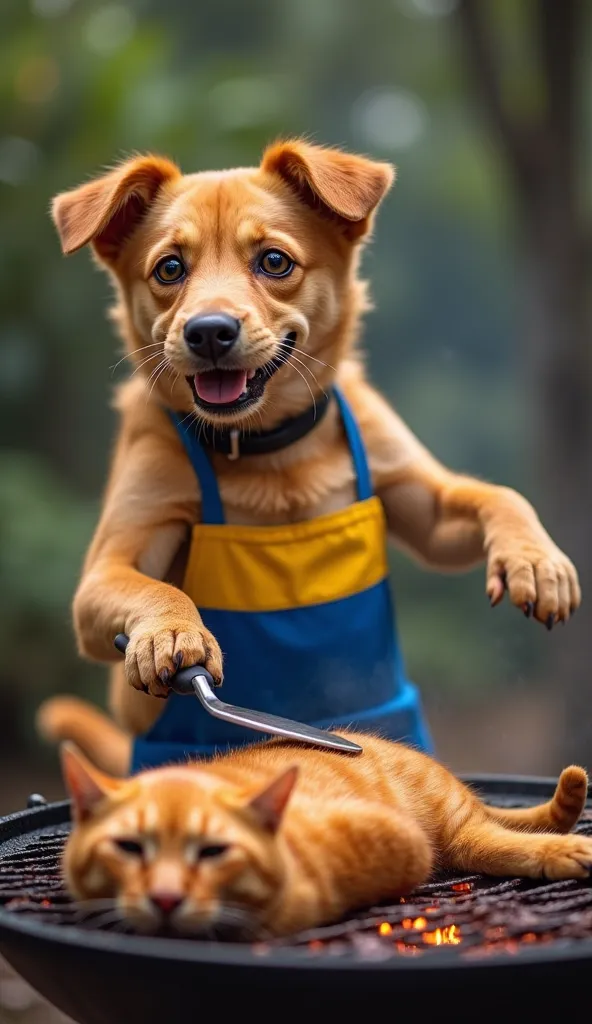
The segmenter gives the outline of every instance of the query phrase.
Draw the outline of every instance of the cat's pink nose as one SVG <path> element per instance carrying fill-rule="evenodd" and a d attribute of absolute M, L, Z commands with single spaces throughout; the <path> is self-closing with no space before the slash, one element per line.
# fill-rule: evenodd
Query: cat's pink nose
<path fill-rule="evenodd" d="M 153 905 L 164 915 L 169 916 L 183 903 L 184 897 L 177 894 L 165 892 L 151 893 L 150 899 Z"/>

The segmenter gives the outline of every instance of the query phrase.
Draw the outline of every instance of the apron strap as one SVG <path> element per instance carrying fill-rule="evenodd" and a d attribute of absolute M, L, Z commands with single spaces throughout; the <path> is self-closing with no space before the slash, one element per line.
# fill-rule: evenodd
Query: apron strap
<path fill-rule="evenodd" d="M 205 524 L 225 524 L 225 519 L 216 476 L 208 454 L 204 447 L 200 444 L 197 433 L 198 426 L 191 417 L 178 413 L 170 412 L 171 419 L 184 446 L 200 484 L 201 492 L 201 522 Z"/>
<path fill-rule="evenodd" d="M 202 499 L 202 516 L 201 521 L 205 524 L 225 524 L 224 512 L 215 472 L 205 447 L 199 442 L 196 422 L 182 414 L 171 412 L 170 417 L 184 446 L 200 484 Z M 334 386 L 334 391 L 350 450 L 356 476 L 358 500 L 363 501 L 373 496 L 373 488 L 365 448 L 357 422 L 349 405 L 340 389 Z"/>
<path fill-rule="evenodd" d="M 350 450 L 357 479 L 357 494 L 358 500 L 362 501 L 372 497 L 374 492 L 364 444 L 357 422 L 349 405 L 340 389 L 335 385 L 334 392 L 338 405 Z"/>

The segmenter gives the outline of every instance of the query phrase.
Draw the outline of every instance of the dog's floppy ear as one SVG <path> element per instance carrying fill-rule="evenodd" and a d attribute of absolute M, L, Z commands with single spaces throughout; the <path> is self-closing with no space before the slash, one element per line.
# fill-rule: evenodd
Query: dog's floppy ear
<path fill-rule="evenodd" d="M 308 205 L 340 221 L 349 237 L 355 239 L 367 232 L 372 214 L 394 181 L 395 169 L 389 164 L 370 160 L 364 157 L 345 153 L 335 149 L 312 145 L 298 141 L 278 142 L 264 152 L 261 166 L 264 171 L 278 174 L 289 184 Z"/>
<path fill-rule="evenodd" d="M 163 158 L 149 155 L 127 161 L 108 173 L 73 190 L 56 195 L 52 204 L 52 216 L 60 238 L 63 252 L 69 254 L 91 242 L 99 256 L 108 262 L 115 259 L 122 244 L 130 235 L 146 211 L 159 189 L 165 182 L 179 177 L 181 173 L 175 164 Z"/>

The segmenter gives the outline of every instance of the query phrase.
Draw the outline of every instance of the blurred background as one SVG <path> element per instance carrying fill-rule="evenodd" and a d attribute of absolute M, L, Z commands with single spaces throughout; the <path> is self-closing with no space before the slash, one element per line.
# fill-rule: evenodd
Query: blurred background
<path fill-rule="evenodd" d="M 2 0 L 0 15 L 0 416 L 2 447 L 0 458 L 0 813 L 20 808 L 30 790 L 60 794 L 56 755 L 40 746 L 32 728 L 35 707 L 48 694 L 66 690 L 105 704 L 105 670 L 78 661 L 70 625 L 69 603 L 97 514 L 115 425 L 110 406 L 111 388 L 128 373 L 105 313 L 110 288 L 85 251 L 64 261 L 47 212 L 52 194 L 80 183 L 123 155 L 149 149 L 167 153 L 187 171 L 256 163 L 264 145 L 278 135 L 299 134 L 396 162 L 399 180 L 381 210 L 375 239 L 364 260 L 376 304 L 364 330 L 370 373 L 426 445 L 452 467 L 517 487 L 535 503 L 545 524 L 579 567 L 585 592 L 590 593 L 590 532 L 592 451 L 589 281 L 592 258 L 590 203 L 591 7 L 572 0 L 299 0 L 295 4 L 262 0 L 119 0 Z M 403 644 L 410 673 L 423 690 L 441 756 L 455 769 L 553 773 L 566 761 L 592 762 L 592 723 L 588 712 L 592 634 L 587 603 L 567 628 L 548 633 L 510 607 L 488 608 L 482 569 L 460 577 L 435 576 L 393 553 L 392 565 Z"/>
<path fill-rule="evenodd" d="M 584 0 L 263 0 L 0 0 L 0 601 L 0 814 L 22 807 L 29 791 L 61 795 L 56 756 L 37 743 L 32 726 L 35 707 L 47 695 L 65 689 L 104 704 L 105 670 L 77 660 L 68 611 L 84 550 L 95 522 L 115 426 L 109 403 L 113 384 L 127 373 L 105 314 L 110 289 L 85 252 L 63 261 L 47 212 L 51 196 L 86 179 L 120 156 L 147 149 L 166 152 L 187 171 L 257 163 L 263 145 L 278 135 L 299 134 L 396 162 L 398 185 L 382 207 L 376 238 L 364 261 L 377 303 L 364 332 L 371 374 L 425 444 L 452 467 L 520 488 L 536 505 L 545 524 L 579 566 L 585 595 L 590 593 L 590 530 L 592 458 L 590 332 L 591 208 L 591 10 Z M 552 773 L 573 759 L 592 766 L 592 725 L 589 708 L 592 632 L 587 603 L 572 623 L 549 634 L 508 607 L 488 608 L 482 569 L 464 577 L 435 577 L 392 555 L 401 631 L 409 670 L 424 692 L 440 755 L 456 770 Z M 0 1021 L 49 1024 L 58 1018 L 0 964 Z"/>

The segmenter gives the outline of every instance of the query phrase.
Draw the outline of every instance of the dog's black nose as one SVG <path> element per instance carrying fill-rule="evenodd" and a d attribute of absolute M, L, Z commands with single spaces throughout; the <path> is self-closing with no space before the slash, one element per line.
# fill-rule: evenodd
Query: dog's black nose
<path fill-rule="evenodd" d="M 239 321 L 231 316 L 223 313 L 211 313 L 211 314 L 192 316 L 184 325 L 184 337 L 187 345 L 191 351 L 205 358 L 209 358 L 215 363 L 230 350 L 237 340 L 239 336 L 241 326 Z"/>

